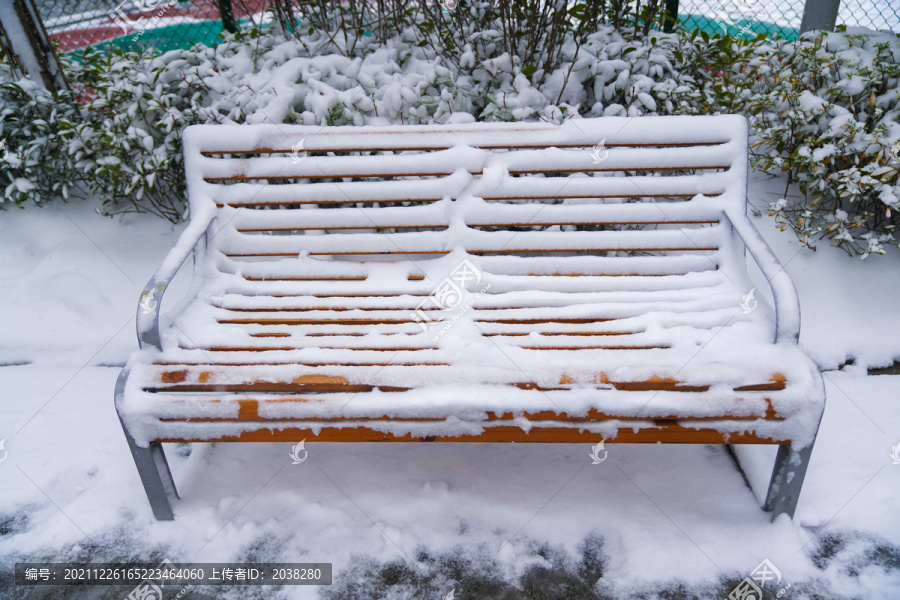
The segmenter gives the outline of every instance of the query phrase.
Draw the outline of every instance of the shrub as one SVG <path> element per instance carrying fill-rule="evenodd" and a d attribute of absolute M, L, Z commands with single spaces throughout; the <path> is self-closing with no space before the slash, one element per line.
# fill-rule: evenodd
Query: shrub
<path fill-rule="evenodd" d="M 67 142 L 73 137 L 80 113 L 73 104 L 71 94 L 52 94 L 28 79 L 15 79 L 7 67 L 0 65 L 0 139 L 4 140 L 0 154 L 0 185 L 3 191 L 2 200 L 20 207 L 31 202 L 39 205 L 53 197 L 67 198 L 72 188 L 75 167 L 66 150 Z"/>
<path fill-rule="evenodd" d="M 69 62 L 68 74 L 82 102 L 82 119 L 75 128 L 75 135 L 69 140 L 68 148 L 85 185 L 101 202 L 100 213 L 110 215 L 125 212 L 148 212 L 175 221 L 185 218 L 187 207 L 184 194 L 184 175 L 180 152 L 180 129 L 187 123 L 178 118 L 177 111 L 185 102 L 183 94 L 163 80 L 164 71 L 154 68 L 151 54 L 141 53 L 112 52 L 88 49 Z"/>
<path fill-rule="evenodd" d="M 778 217 L 783 229 L 790 227 L 806 245 L 814 247 L 816 240 L 830 239 L 832 244 L 864 258 L 873 253 L 884 254 L 886 246 L 895 244 L 894 233 L 900 221 L 900 162 L 890 161 L 890 150 L 900 144 L 900 36 L 889 33 L 842 31 L 804 35 L 795 43 L 776 42 L 762 47 L 757 58 L 750 62 L 748 75 L 756 82 L 749 103 L 754 140 L 753 164 L 768 173 L 787 172 L 789 184 L 796 181 L 805 197 L 797 202 L 783 198 L 770 205 L 770 212 Z"/>
<path fill-rule="evenodd" d="M 113 49 L 87 50 L 64 58 L 63 64 L 74 92 L 56 99 L 27 81 L 6 86 L 28 86 L 4 99 L 6 111 L 0 122 L 12 145 L 21 139 L 31 154 L 28 164 L 14 172 L 15 160 L 0 174 L 8 189 L 6 200 L 22 203 L 68 196 L 73 189 L 98 198 L 102 215 L 134 211 L 153 213 L 173 221 L 184 218 L 186 209 L 180 139 L 181 128 L 192 123 L 290 123 L 326 125 L 447 122 L 462 112 L 484 120 L 561 120 L 582 115 L 701 114 L 708 109 L 716 71 L 724 67 L 722 49 L 741 48 L 737 41 L 652 32 L 648 36 L 603 25 L 591 33 L 564 40 L 553 72 L 541 73 L 499 46 L 471 40 L 456 66 L 415 41 L 421 30 L 411 27 L 385 41 L 366 39 L 355 46 L 362 56 L 334 54 L 332 38 L 319 31 L 287 38 L 252 30 L 229 36 L 215 48 L 197 47 L 156 56 Z M 712 61 L 714 68 L 697 67 L 697 61 Z"/>
<path fill-rule="evenodd" d="M 610 11 L 615 2 L 601 3 L 601 13 L 568 12 L 557 18 L 566 35 L 528 33 L 536 25 L 517 2 L 502 7 L 479 1 L 459 7 L 450 25 L 437 22 L 448 17 L 431 5 L 413 5 L 384 19 L 355 21 L 345 12 L 350 4 L 312 3 L 304 31 L 276 18 L 286 35 L 253 29 L 226 36 L 216 48 L 200 46 L 156 56 L 112 50 L 88 50 L 63 60 L 74 93 L 54 97 L 26 80 L 14 81 L 0 68 L 0 132 L 11 151 L 0 170 L 5 201 L 22 205 L 82 190 L 99 198 L 103 215 L 142 210 L 176 221 L 187 216 L 179 132 L 192 123 L 288 123 L 324 125 L 449 122 L 463 113 L 484 121 L 544 120 L 554 122 L 581 116 L 746 113 L 751 117 L 752 164 L 768 173 L 787 172 L 788 185 L 796 181 L 805 197 L 791 202 L 783 198 L 769 207 L 784 229 L 791 227 L 808 246 L 823 238 L 864 258 L 892 246 L 900 211 L 900 162 L 889 162 L 888 153 L 900 139 L 900 38 L 895 34 L 845 31 L 803 36 L 799 41 L 769 40 L 763 34 L 752 40 L 679 31 L 670 35 L 649 29 L 658 14 L 649 8 L 639 15 Z M 380 11 L 395 4 L 365 3 L 364 11 Z M 514 22 L 526 29 L 512 36 Z"/>

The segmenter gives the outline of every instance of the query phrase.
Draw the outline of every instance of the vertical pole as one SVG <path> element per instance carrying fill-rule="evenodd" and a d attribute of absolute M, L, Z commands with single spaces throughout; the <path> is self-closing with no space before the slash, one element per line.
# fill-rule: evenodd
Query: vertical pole
<path fill-rule="evenodd" d="M 672 31 L 677 21 L 679 8 L 679 0 L 666 0 L 665 7 L 664 23 L 663 28 L 664 32 L 669 33 Z"/>
<path fill-rule="evenodd" d="M 53 93 L 68 90 L 68 85 L 33 0 L 0 0 L 0 41 L 14 68 L 21 74 L 26 74 L 37 83 Z"/>
<path fill-rule="evenodd" d="M 119 418 L 129 448 L 131 452 L 153 513 L 157 520 L 174 520 L 174 515 L 170 501 L 178 498 L 177 491 L 161 443 L 153 442 L 146 448 L 138 446 L 128 430 L 120 414 Z M 117 379 L 115 390 L 115 406 L 118 414 L 124 393 L 127 373 L 124 368 Z"/>
<path fill-rule="evenodd" d="M 824 30 L 829 31 L 833 30 L 835 26 L 840 5 L 840 0 L 806 0 L 803 16 L 800 29 L 800 34 L 813 30 Z"/>
<path fill-rule="evenodd" d="M 766 511 L 772 511 L 772 522 L 776 520 L 780 514 L 786 514 L 792 519 L 796 509 L 813 448 L 812 443 L 800 450 L 793 449 L 791 445 L 780 445 L 777 453 L 776 460 L 763 508 Z"/>
<path fill-rule="evenodd" d="M 236 33 L 238 30 L 237 24 L 235 19 L 231 0 L 218 0 L 219 7 L 224 29 L 230 33 Z"/>

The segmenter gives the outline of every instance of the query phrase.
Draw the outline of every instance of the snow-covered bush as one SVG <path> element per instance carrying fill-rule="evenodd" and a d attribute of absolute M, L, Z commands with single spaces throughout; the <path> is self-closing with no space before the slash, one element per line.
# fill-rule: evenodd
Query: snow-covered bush
<path fill-rule="evenodd" d="M 770 209 L 808 245 L 823 237 L 862 256 L 886 251 L 899 220 L 900 162 L 891 162 L 888 152 L 900 138 L 900 43 L 896 34 L 839 32 L 805 36 L 799 41 L 742 40 L 699 33 L 642 31 L 640 18 L 616 26 L 598 25 L 588 33 L 565 35 L 552 61 L 538 61 L 510 53 L 503 32 L 514 17 L 501 12 L 455 13 L 457 31 L 428 26 L 429 13 L 412 11 L 375 27 L 377 35 L 355 35 L 361 25 L 344 23 L 323 4 L 319 26 L 282 34 L 252 29 L 229 35 L 215 48 L 200 46 L 156 56 L 118 51 L 87 51 L 63 61 L 74 93 L 56 98 L 26 80 L 16 81 L 0 68 L 0 132 L 10 153 L 0 166 L 0 182 L 7 202 L 40 202 L 84 187 L 100 200 L 104 215 L 136 210 L 154 213 L 174 221 L 184 218 L 186 209 L 180 139 L 182 127 L 195 123 L 288 123 L 326 125 L 536 120 L 559 122 L 568 118 L 623 115 L 745 113 L 751 116 L 753 164 L 768 172 L 787 171 L 790 182 L 799 182 L 804 200 L 775 202 Z M 445 56 L 439 50 L 452 43 L 459 52 Z M 569 27 L 585 15 L 567 15 Z"/>
<path fill-rule="evenodd" d="M 473 60 L 476 64 L 504 54 L 521 59 L 529 76 L 534 72 L 538 82 L 559 67 L 563 57 L 563 46 L 571 41 L 579 45 L 602 25 L 608 25 L 619 31 L 629 30 L 635 37 L 648 34 L 652 26 L 662 24 L 663 0 L 647 0 L 643 5 L 627 0 L 594 0 L 590 2 L 514 0 L 503 1 L 479 0 L 432 2 L 421 0 L 381 0 L 377 2 L 322 2 L 318 0 L 274 0 L 274 20 L 282 31 L 301 39 L 307 35 L 312 43 L 325 44 L 330 51 L 346 56 L 362 56 L 367 46 L 385 43 L 396 36 L 404 36 L 445 59 L 454 70 L 464 70 L 464 63 Z M 294 14 L 302 14 L 303 27 L 294 21 Z"/>
<path fill-rule="evenodd" d="M 180 129 L 187 123 L 180 120 L 179 108 L 190 103 L 181 92 L 162 79 L 166 72 L 153 68 L 152 55 L 137 53 L 113 53 L 89 49 L 68 64 L 68 74 L 83 104 L 82 117 L 68 143 L 68 153 L 75 162 L 83 184 L 101 201 L 100 213 L 109 214 L 134 210 L 153 213 L 173 221 L 186 217 L 183 167 L 180 155 Z"/>
<path fill-rule="evenodd" d="M 754 82 L 754 90 L 748 104 L 752 114 L 754 165 L 768 172 L 787 172 L 789 182 L 797 182 L 805 198 L 793 201 L 783 198 L 771 204 L 769 209 L 806 244 L 813 247 L 816 240 L 830 239 L 833 244 L 864 258 L 873 253 L 884 254 L 886 246 L 896 244 L 894 234 L 900 221 L 900 161 L 891 161 L 892 148 L 900 149 L 900 34 L 843 30 L 830 33 L 806 34 L 797 43 L 774 42 L 760 48 L 759 56 L 750 62 L 746 73 Z"/>
<path fill-rule="evenodd" d="M 74 134 L 80 116 L 70 94 L 52 94 L 28 79 L 16 79 L 5 65 L 0 65 L 0 156 L 0 188 L 3 202 L 11 202 L 18 206 L 31 202 L 39 204 L 53 197 L 68 197 L 72 184 L 75 167 L 66 150 L 67 142 Z"/>
<path fill-rule="evenodd" d="M 32 171 L 0 173 L 8 189 L 6 199 L 21 202 L 65 195 L 75 186 L 99 198 L 103 215 L 136 210 L 150 212 L 174 221 L 186 216 L 180 138 L 182 127 L 195 123 L 294 123 L 312 125 L 440 123 L 456 120 L 561 120 L 581 116 L 664 114 L 693 114 L 728 109 L 716 84 L 737 56 L 750 51 L 743 42 L 706 36 L 618 31 L 610 26 L 599 26 L 596 31 L 562 41 L 554 70 L 542 73 L 498 44 L 469 39 L 457 62 L 447 60 L 427 44 L 420 44 L 421 31 L 413 26 L 381 43 L 373 37 L 350 41 L 354 51 L 344 47 L 348 40 L 316 31 L 283 36 L 251 30 L 230 35 L 214 49 L 202 46 L 159 55 L 90 50 L 65 58 L 64 65 L 74 93 L 61 103 L 33 85 L 16 100 L 5 100 L 6 113 L 27 102 L 66 114 L 64 118 L 4 117 L 1 125 L 45 152 L 30 163 Z M 41 123 L 50 133 L 35 136 L 33 131 Z M 43 191 L 26 195 L 30 185 Z"/>

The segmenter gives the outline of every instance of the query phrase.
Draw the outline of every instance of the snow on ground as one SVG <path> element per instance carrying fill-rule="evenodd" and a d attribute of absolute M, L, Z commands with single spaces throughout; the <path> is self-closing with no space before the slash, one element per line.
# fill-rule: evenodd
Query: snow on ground
<path fill-rule="evenodd" d="M 802 347 L 825 369 L 828 403 L 796 519 L 770 524 L 723 447 L 608 444 L 608 460 L 594 466 L 584 445 L 308 444 L 309 459 L 291 465 L 290 444 L 201 444 L 169 447 L 168 453 L 180 494 L 174 523 L 153 520 L 113 408 L 113 387 L 119 368 L 135 346 L 134 321 L 138 294 L 181 230 L 152 217 L 130 215 L 120 223 L 99 218 L 86 204 L 74 203 L 0 212 L 0 365 L 0 424 L 7 454 L 0 466 L 0 598 L 124 598 L 129 588 L 16 588 L 11 582 L 13 563 L 27 561 L 234 561 L 333 562 L 335 585 L 320 589 L 302 586 L 268 589 L 207 588 L 190 590 L 181 598 L 439 598 L 455 586 L 459 598 L 722 598 L 766 557 L 781 570 L 787 598 L 899 598 L 900 589 L 900 465 L 892 465 L 891 446 L 900 443 L 900 376 L 866 376 L 865 367 L 885 366 L 900 356 L 900 311 L 895 310 L 900 284 L 900 256 L 873 257 L 861 264 L 836 249 L 802 250 L 789 233 L 780 234 L 766 216 L 755 220 L 799 288 L 804 320 Z M 756 491 L 764 490 L 775 449 L 751 448 L 740 451 Z M 784 180 L 753 177 L 750 202 L 760 208 L 783 192 Z M 189 265 L 166 295 L 163 311 L 171 310 L 188 283 Z M 834 371 L 851 357 L 856 364 Z"/>

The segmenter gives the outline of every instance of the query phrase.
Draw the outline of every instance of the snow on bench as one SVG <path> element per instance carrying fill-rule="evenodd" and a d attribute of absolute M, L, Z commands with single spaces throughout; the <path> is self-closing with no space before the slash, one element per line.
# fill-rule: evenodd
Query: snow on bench
<path fill-rule="evenodd" d="M 798 350 L 799 306 L 793 285 L 746 215 L 747 125 L 741 116 L 578 119 L 559 125 L 532 123 L 388 127 L 196 126 L 185 130 L 184 147 L 191 222 L 142 295 L 137 318 L 141 349 L 131 357 L 116 387 L 116 407 L 156 517 L 170 520 L 175 490 L 161 442 L 236 441 L 455 441 L 484 442 L 780 444 L 765 509 L 793 515 L 824 404 L 824 389 L 818 369 Z M 191 254 L 195 258 L 193 291 L 165 332 L 158 328 L 159 301 L 170 279 Z M 744 249 L 756 260 L 774 293 L 773 309 L 751 296 Z"/>

